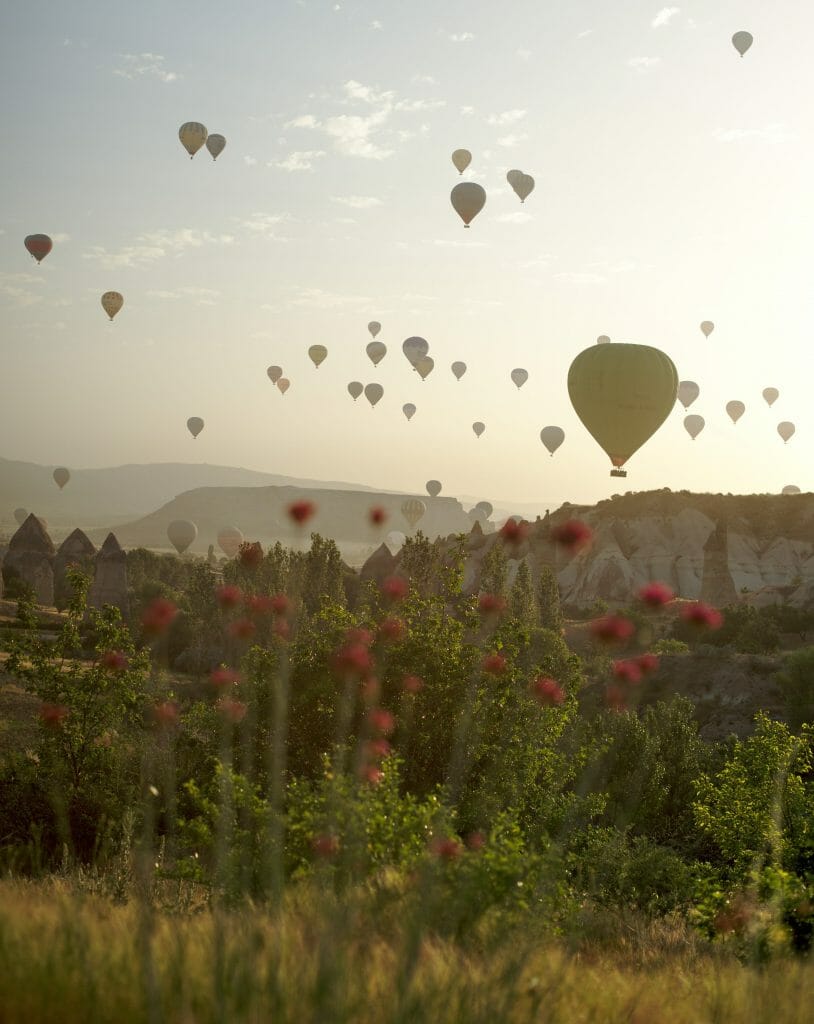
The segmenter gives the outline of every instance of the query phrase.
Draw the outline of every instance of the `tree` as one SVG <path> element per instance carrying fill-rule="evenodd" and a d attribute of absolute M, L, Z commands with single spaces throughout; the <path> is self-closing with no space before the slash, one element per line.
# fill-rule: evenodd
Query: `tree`
<path fill-rule="evenodd" d="M 509 602 L 509 614 L 516 623 L 525 628 L 533 628 L 537 615 L 531 573 L 526 559 L 524 559 L 518 567 L 510 593 Z"/>
<path fill-rule="evenodd" d="M 540 570 L 537 592 L 537 606 L 540 626 L 545 629 L 560 633 L 563 627 L 563 620 L 558 583 L 554 574 L 550 567 L 543 565 Z"/>
<path fill-rule="evenodd" d="M 488 550 L 482 562 L 480 580 L 480 591 L 506 598 L 508 574 L 508 564 L 503 544 L 495 541 Z"/>

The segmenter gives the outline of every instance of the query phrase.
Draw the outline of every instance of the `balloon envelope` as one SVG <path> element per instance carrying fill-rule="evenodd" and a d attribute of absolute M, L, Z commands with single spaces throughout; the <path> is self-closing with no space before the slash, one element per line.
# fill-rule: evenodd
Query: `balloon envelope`
<path fill-rule="evenodd" d="M 327 348 L 322 345 L 313 345 L 309 347 L 308 352 L 309 357 L 314 364 L 315 368 L 319 368 L 320 364 L 327 358 L 328 352 Z"/>
<path fill-rule="evenodd" d="M 685 417 L 684 422 L 685 428 L 692 439 L 695 440 L 696 438 L 704 428 L 705 424 L 705 420 L 701 415 L 692 414 Z"/>
<path fill-rule="evenodd" d="M 801 493 L 800 488 L 795 485 L 787 485 L 782 488 L 782 494 L 786 495 L 797 494 Z"/>
<path fill-rule="evenodd" d="M 374 365 L 377 365 L 383 359 L 387 352 L 387 349 L 384 343 L 373 341 L 366 346 L 366 353 Z"/>
<path fill-rule="evenodd" d="M 403 342 L 402 347 L 405 356 L 410 364 L 415 368 L 418 359 L 426 356 L 429 350 L 429 345 L 427 341 L 420 337 L 415 336 L 407 339 Z"/>
<path fill-rule="evenodd" d="M 167 529 L 167 535 L 169 540 L 179 554 L 182 554 L 193 543 L 196 538 L 198 533 L 197 526 L 190 521 L 184 520 L 174 520 L 169 525 Z"/>
<path fill-rule="evenodd" d="M 568 390 L 573 407 L 583 424 L 618 469 L 652 436 L 668 416 L 676 400 L 678 377 L 674 364 L 666 354 L 650 346 L 618 343 L 611 345 L 593 346 L 585 350 L 575 358 L 568 372 Z"/>
<path fill-rule="evenodd" d="M 465 373 L 467 368 L 465 363 L 459 361 L 455 361 L 451 366 L 452 373 L 453 373 L 457 380 L 460 380 Z"/>
<path fill-rule="evenodd" d="M 450 196 L 452 205 L 463 221 L 465 227 L 469 228 L 471 222 L 484 206 L 486 201 L 486 193 L 482 186 L 474 182 L 460 183 L 453 188 Z"/>
<path fill-rule="evenodd" d="M 472 158 L 471 152 L 465 149 L 457 149 L 452 154 L 452 162 L 461 175 L 468 166 L 471 162 Z"/>
<path fill-rule="evenodd" d="M 194 439 L 196 438 L 204 428 L 204 422 L 202 418 L 198 417 L 192 417 L 187 420 L 187 426 Z"/>
<path fill-rule="evenodd" d="M 282 376 L 282 368 L 278 366 L 268 366 L 267 373 L 272 383 L 276 384 Z"/>
<path fill-rule="evenodd" d="M 442 489 L 442 485 L 440 481 L 432 479 L 426 482 L 426 489 L 429 495 L 434 498 L 438 496 Z"/>
<path fill-rule="evenodd" d="M 385 544 L 392 554 L 395 554 L 399 551 L 406 541 L 406 535 L 400 531 L 390 531 L 385 538 Z"/>
<path fill-rule="evenodd" d="M 698 384 L 692 381 L 680 381 L 678 388 L 678 399 L 686 410 L 698 398 L 700 391 Z"/>
<path fill-rule="evenodd" d="M 228 558 L 234 558 L 237 554 L 241 544 L 244 542 L 244 537 L 241 531 L 233 526 L 225 526 L 218 532 L 217 539 L 218 543 L 222 551 L 226 554 Z"/>
<path fill-rule="evenodd" d="M 704 321 L 700 324 L 700 328 L 705 337 L 709 337 L 714 329 L 714 323 L 710 321 Z"/>
<path fill-rule="evenodd" d="M 364 393 L 370 404 L 373 408 L 380 401 L 383 396 L 384 390 L 380 384 L 376 383 L 370 383 L 364 387 Z"/>
<path fill-rule="evenodd" d="M 511 371 L 511 379 L 519 390 L 524 385 L 528 378 L 528 371 L 521 368 L 516 368 Z"/>
<path fill-rule="evenodd" d="M 472 424 L 473 433 L 474 432 L 478 438 L 484 433 L 486 428 L 484 423 L 477 421 Z"/>
<path fill-rule="evenodd" d="M 782 439 L 786 442 L 794 435 L 796 429 L 794 424 L 788 421 L 784 421 L 778 424 L 777 430 Z"/>
<path fill-rule="evenodd" d="M 743 402 L 735 400 L 727 403 L 726 410 L 733 423 L 736 423 L 741 418 L 745 411 L 745 406 Z"/>
<path fill-rule="evenodd" d="M 50 237 L 44 234 L 34 234 L 26 237 L 24 241 L 25 247 L 31 256 L 39 263 L 49 254 L 53 247 L 53 243 Z"/>
<path fill-rule="evenodd" d="M 120 310 L 124 303 L 123 296 L 119 293 L 115 291 L 108 291 L 103 294 L 101 298 L 101 304 L 103 309 L 111 321 Z"/>
<path fill-rule="evenodd" d="M 18 525 L 22 525 L 23 522 L 27 519 L 28 515 L 28 511 L 23 508 L 18 508 L 14 510 L 14 518 Z"/>
<path fill-rule="evenodd" d="M 57 467 L 53 472 L 52 476 L 60 489 L 64 488 L 70 478 L 70 473 L 68 469 L 64 467 Z"/>
<path fill-rule="evenodd" d="M 521 172 L 521 176 L 512 185 L 513 189 L 522 202 L 528 197 L 535 187 L 535 183 L 533 177 Z"/>
<path fill-rule="evenodd" d="M 523 177 L 523 172 L 519 169 L 510 169 L 506 175 L 506 180 L 515 191 L 517 185 Z"/>
<path fill-rule="evenodd" d="M 416 406 L 411 403 L 406 403 L 403 407 L 403 412 L 408 422 L 416 412 Z"/>
<path fill-rule="evenodd" d="M 372 321 L 368 323 L 368 330 L 372 337 L 375 339 L 381 330 L 381 323 L 376 321 Z"/>
<path fill-rule="evenodd" d="M 221 134 L 211 134 L 207 136 L 206 143 L 206 147 L 213 159 L 214 162 L 217 158 L 226 146 L 226 138 Z"/>
<path fill-rule="evenodd" d="M 357 381 L 353 381 L 348 384 L 347 389 L 355 402 L 364 391 L 364 387 L 362 383 Z"/>
<path fill-rule="evenodd" d="M 762 395 L 767 404 L 770 406 L 779 398 L 779 390 L 772 387 L 768 387 L 763 390 Z"/>
<path fill-rule="evenodd" d="M 482 512 L 487 519 L 490 517 L 493 511 L 493 505 L 488 501 L 479 501 L 475 506 L 476 509 Z"/>
<path fill-rule="evenodd" d="M 560 447 L 565 438 L 565 434 L 562 428 L 555 426 L 545 426 L 540 433 L 540 438 L 543 444 L 552 456 L 556 450 Z"/>
<path fill-rule="evenodd" d="M 286 393 L 290 386 L 290 380 L 284 377 L 280 377 L 276 383 L 277 387 L 283 395 Z"/>
<path fill-rule="evenodd" d="M 598 344 L 609 344 L 611 341 L 610 337 L 606 335 L 601 335 L 597 337 L 596 342 Z"/>
<path fill-rule="evenodd" d="M 431 356 L 425 355 L 417 360 L 414 367 L 424 381 L 434 368 L 434 361 Z"/>
<path fill-rule="evenodd" d="M 407 521 L 412 529 L 423 516 L 426 511 L 426 506 L 424 502 L 416 498 L 409 498 L 402 503 L 401 510 L 404 517 Z"/>
<path fill-rule="evenodd" d="M 751 46 L 753 42 L 753 36 L 747 31 L 738 31 L 733 35 L 732 40 L 733 45 L 739 53 L 742 58 Z"/>
<path fill-rule="evenodd" d="M 183 124 L 179 130 L 179 139 L 191 158 L 194 157 L 195 153 L 205 144 L 208 132 L 205 126 L 197 122 L 188 122 Z"/>

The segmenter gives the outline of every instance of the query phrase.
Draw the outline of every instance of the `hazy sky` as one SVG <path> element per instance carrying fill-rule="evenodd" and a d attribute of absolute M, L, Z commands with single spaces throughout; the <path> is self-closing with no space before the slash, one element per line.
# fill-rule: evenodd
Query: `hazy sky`
<path fill-rule="evenodd" d="M 664 487 L 722 491 L 777 491 L 788 482 L 814 489 L 812 382 L 814 157 L 814 6 L 804 0 L 691 2 L 490 0 L 238 0 L 234 3 L 26 0 L 0 13 L 2 178 L 0 297 L 3 348 L 0 432 L 5 457 L 81 467 L 152 461 L 201 461 L 412 491 L 438 477 L 445 492 L 527 502 L 592 501 L 620 490 Z M 693 444 L 684 431 L 682 406 L 630 462 L 627 482 L 609 479 L 609 463 L 570 408 L 565 383 L 570 360 L 603 333 L 615 340 L 653 344 L 672 356 L 681 378 L 698 381 L 707 428 Z M 449 156 L 459 146 L 473 151 L 469 176 L 487 188 L 487 205 L 467 232 L 448 201 L 458 177 Z M 216 164 L 204 149 L 191 162 L 177 139 L 179 125 L 198 120 L 229 141 Z M 416 333 L 428 339 L 437 368 L 423 384 L 403 357 L 400 343 Z M 380 320 L 388 357 L 375 369 L 364 353 L 369 320 Z M 523 207 L 504 181 L 513 166 L 534 175 L 537 187 Z M 386 394 L 375 410 L 345 391 L 348 381 L 381 382 Z M 51 234 L 55 249 L 39 268 L 22 248 L 25 234 Z M 567 440 L 552 460 L 538 439 L 548 423 L 563 426 Z M 126 307 L 110 325 L 98 302 L 109 288 L 123 292 Z M 284 398 L 265 376 L 268 364 L 280 364 L 293 384 Z M 728 399 L 742 399 L 748 411 L 735 428 L 723 410 Z M 742 28 L 756 39 L 742 60 L 729 41 Z M 184 426 L 192 414 L 204 417 L 206 429 L 194 442 Z M 306 348 L 326 344 L 329 358 L 316 372 Z M 531 377 L 519 392 L 508 378 L 512 367 L 526 367 Z M 784 446 L 775 425 L 794 420 L 797 435 Z M 770 410 L 760 396 L 769 384 L 782 393 Z M 470 368 L 459 384 L 448 367 L 459 358 Z M 708 341 L 697 327 L 706 318 L 717 326 Z M 419 407 L 409 424 L 400 410 L 406 401 Z M 470 428 L 475 419 L 488 425 L 479 441 Z"/>

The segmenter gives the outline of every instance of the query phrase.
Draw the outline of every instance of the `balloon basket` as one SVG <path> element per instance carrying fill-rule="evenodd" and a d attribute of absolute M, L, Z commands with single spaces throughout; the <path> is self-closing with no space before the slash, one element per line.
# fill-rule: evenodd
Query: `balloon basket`
<path fill-rule="evenodd" d="M 610 471 L 610 477 L 627 478 L 627 471 L 621 469 L 615 468 Z"/>

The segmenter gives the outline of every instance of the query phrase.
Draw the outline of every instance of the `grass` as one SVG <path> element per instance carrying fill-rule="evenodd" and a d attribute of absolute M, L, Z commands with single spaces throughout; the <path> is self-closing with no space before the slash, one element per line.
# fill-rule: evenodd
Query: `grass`
<path fill-rule="evenodd" d="M 134 901 L 124 906 L 77 890 L 74 884 L 60 881 L 45 883 L 0 883 L 0 1018 L 4 1024 L 178 1022 L 182 1024 L 235 1024 L 249 1022 L 280 1024 L 405 1024 L 409 1022 L 485 1024 L 604 1024 L 621 1020 L 635 1024 L 686 1024 L 742 1022 L 782 1024 L 809 1021 L 814 1000 L 814 962 L 780 958 L 765 969 L 743 966 L 731 955 L 702 946 L 678 925 L 622 923 L 615 933 L 570 947 L 566 939 L 546 940 L 517 925 L 478 934 L 463 944 L 415 933 L 395 907 L 379 906 L 369 891 L 338 902 L 327 890 L 293 886 L 277 914 L 249 907 L 230 912 L 204 908 L 188 913 L 152 911 Z"/>

